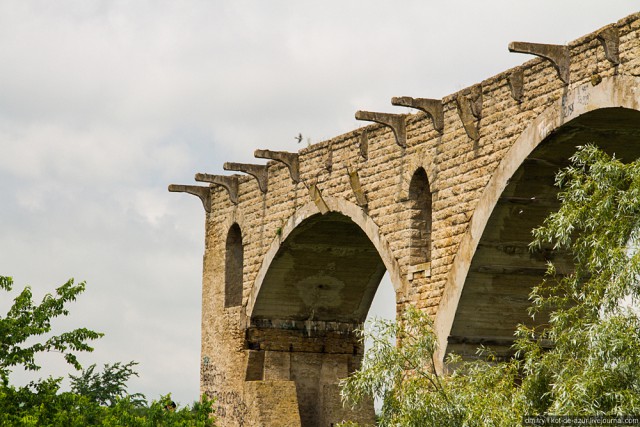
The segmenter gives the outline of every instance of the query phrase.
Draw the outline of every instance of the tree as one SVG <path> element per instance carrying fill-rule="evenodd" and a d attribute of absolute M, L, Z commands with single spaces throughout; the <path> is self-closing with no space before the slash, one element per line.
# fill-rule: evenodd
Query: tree
<path fill-rule="evenodd" d="M 372 348 L 365 354 L 361 370 L 342 382 L 343 400 L 352 403 L 371 393 L 383 399 L 380 426 L 509 426 L 521 424 L 525 415 L 616 415 L 640 413 L 640 320 L 637 312 L 624 305 L 623 301 L 638 301 L 640 297 L 640 223 L 640 160 L 624 163 L 591 145 L 578 148 L 569 166 L 558 173 L 556 178 L 561 204 L 560 210 L 548 216 L 541 227 L 533 230 L 532 249 L 548 245 L 573 254 L 574 268 L 572 274 L 560 275 L 550 263 L 543 282 L 533 289 L 530 296 L 532 317 L 546 311 L 551 313 L 548 324 L 532 327 L 518 326 L 514 347 L 516 357 L 506 362 L 496 362 L 489 349 L 479 349 L 487 357 L 473 362 L 464 362 L 454 355 L 446 361 L 454 370 L 453 374 L 443 377 L 436 375 L 432 359 L 436 343 L 429 317 L 412 309 L 407 311 L 399 323 L 379 322 L 365 334 L 373 339 Z M 402 344 L 398 348 L 389 343 L 388 337 L 397 337 Z"/>
<path fill-rule="evenodd" d="M 37 353 L 56 351 L 62 353 L 65 360 L 77 369 L 81 368 L 75 353 L 82 351 L 90 352 L 94 349 L 88 345 L 88 341 L 100 338 L 103 334 L 84 328 L 80 328 L 44 339 L 33 344 L 27 344 L 28 340 L 50 333 L 52 319 L 61 316 L 67 316 L 70 312 L 64 307 L 68 303 L 76 300 L 77 295 L 83 292 L 85 288 L 85 282 L 76 285 L 72 279 L 57 289 L 55 295 L 47 294 L 38 306 L 33 303 L 31 290 L 27 285 L 14 300 L 13 304 L 5 316 L 0 318 L 0 378 L 4 385 L 8 385 L 10 368 L 21 365 L 27 370 L 39 370 L 40 366 L 36 365 L 35 358 Z M 14 283 L 11 277 L 0 276 L 0 289 L 10 292 Z"/>
<path fill-rule="evenodd" d="M 139 376 L 133 368 L 138 362 L 131 361 L 130 363 L 124 364 L 117 362 L 113 364 L 105 364 L 102 372 L 94 372 L 96 365 L 94 364 L 83 370 L 79 376 L 69 375 L 71 382 L 71 391 L 77 394 L 86 396 L 101 405 L 106 406 L 114 406 L 120 400 L 126 397 L 135 405 L 139 406 L 145 404 L 145 397 L 142 393 L 127 394 L 127 383 L 131 376 Z"/>
<path fill-rule="evenodd" d="M 55 295 L 47 294 L 39 305 L 33 303 L 31 290 L 27 286 L 18 294 L 6 315 L 0 319 L 0 425 L 23 426 L 132 426 L 136 427 L 167 426 L 193 426 L 210 427 L 214 425 L 212 402 L 203 396 L 201 402 L 195 402 L 191 407 L 177 408 L 169 394 L 148 404 L 141 393 L 128 393 L 126 384 L 130 377 L 139 375 L 134 370 L 135 362 L 106 364 L 102 372 L 95 372 L 95 364 L 83 370 L 77 358 L 77 353 L 94 351 L 88 342 L 100 338 L 103 334 L 84 328 L 49 336 L 52 328 L 51 323 L 55 317 L 69 315 L 67 304 L 75 299 L 85 288 L 85 282 L 76 285 L 72 279 L 54 291 Z M 36 354 L 53 351 L 60 352 L 68 363 L 82 372 L 77 376 L 70 375 L 71 391 L 61 391 L 62 378 L 47 378 L 32 382 L 26 386 L 16 387 L 10 384 L 11 369 L 20 366 L 27 370 L 39 370 L 40 366 L 36 362 Z M 13 286 L 13 278 L 0 276 L 0 289 L 10 292 Z"/>

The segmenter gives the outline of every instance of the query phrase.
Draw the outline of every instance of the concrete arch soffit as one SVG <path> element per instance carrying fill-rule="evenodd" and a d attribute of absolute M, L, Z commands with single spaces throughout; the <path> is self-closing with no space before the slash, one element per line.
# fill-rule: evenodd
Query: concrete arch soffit
<path fill-rule="evenodd" d="M 370 216 L 365 213 L 362 208 L 341 198 L 323 196 L 324 200 L 332 212 L 340 213 L 348 217 L 363 230 L 378 252 L 390 276 L 396 295 L 403 290 L 407 289 L 407 285 L 402 277 L 397 259 L 394 256 L 386 239 L 380 232 L 378 227 Z M 246 314 L 250 319 L 259 292 L 271 264 L 282 244 L 296 227 L 308 218 L 319 213 L 315 203 L 309 202 L 297 210 L 291 216 L 283 227 L 279 236 L 274 239 L 264 257 L 248 298 L 246 309 Z"/>
<path fill-rule="evenodd" d="M 640 110 L 640 78 L 625 76 L 616 76 L 603 79 L 597 87 L 587 83 L 568 89 L 566 93 L 532 121 L 516 140 L 496 169 L 481 196 L 467 230 L 462 239 L 448 278 L 438 309 L 434 325 L 439 344 L 437 361 L 442 365 L 448 337 L 451 330 L 466 277 L 475 251 L 491 214 L 499 198 L 513 175 L 527 157 L 550 133 L 564 124 L 588 112 L 604 108 L 619 107 L 636 110 Z"/>

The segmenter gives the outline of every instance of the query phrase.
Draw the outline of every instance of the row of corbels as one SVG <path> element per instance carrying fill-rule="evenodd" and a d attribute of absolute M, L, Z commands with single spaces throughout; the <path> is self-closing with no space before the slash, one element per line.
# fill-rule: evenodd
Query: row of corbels
<path fill-rule="evenodd" d="M 570 51 L 568 45 L 559 45 L 522 42 L 511 42 L 508 47 L 510 52 L 530 54 L 543 58 L 551 62 L 556 70 L 561 81 L 567 86 L 570 82 Z M 456 99 L 457 109 L 464 127 L 469 137 L 475 141 L 479 140 L 479 132 L 476 124 L 482 117 L 482 88 L 479 84 L 459 93 Z M 401 148 L 406 148 L 407 137 L 406 130 L 406 118 L 410 115 L 363 111 L 356 111 L 355 119 L 379 123 L 388 127 L 393 131 L 397 143 Z M 393 97 L 392 105 L 409 107 L 423 111 L 432 119 L 434 129 L 441 134 L 444 130 L 444 114 L 442 100 L 437 99 L 402 97 Z M 605 53 L 605 58 L 615 65 L 619 65 L 619 35 L 616 27 L 610 26 L 600 31 L 596 36 L 603 46 Z M 518 102 L 522 102 L 523 96 L 524 70 L 518 66 L 507 78 L 510 88 L 512 97 Z"/>
<path fill-rule="evenodd" d="M 254 151 L 254 157 L 259 158 L 268 159 L 278 161 L 285 164 L 288 168 L 291 179 L 296 183 L 301 182 L 299 171 L 299 157 L 298 153 L 293 153 L 280 151 L 262 150 L 259 149 Z M 199 182 L 205 182 L 223 187 L 227 192 L 232 203 L 237 205 L 238 201 L 239 176 L 235 175 L 228 176 L 224 175 L 217 175 L 202 173 L 195 174 L 195 180 Z M 263 165 L 228 162 L 224 162 L 223 169 L 229 171 L 237 171 L 247 173 L 255 178 L 262 193 L 266 193 L 268 189 L 268 165 Z M 210 213 L 210 194 L 209 187 L 171 184 L 168 188 L 170 192 L 183 192 L 195 195 L 200 198 L 206 211 Z"/>
<path fill-rule="evenodd" d="M 307 187 L 311 198 L 323 214 L 329 210 L 321 195 L 320 191 L 314 183 L 308 185 L 301 179 L 299 171 L 299 154 L 281 151 L 262 150 L 258 149 L 254 153 L 254 157 L 278 161 L 286 165 L 292 180 L 296 184 L 302 182 Z M 197 173 L 194 179 L 199 182 L 205 182 L 222 187 L 226 190 L 232 203 L 238 205 L 239 175 L 228 176 Z M 244 172 L 255 178 L 262 193 L 266 193 L 268 189 L 268 165 L 262 165 L 226 162 L 223 166 L 223 170 Z M 199 197 L 206 211 L 210 213 L 211 202 L 210 187 L 171 184 L 168 189 L 171 192 L 182 192 L 191 194 Z M 348 171 L 350 184 L 353 189 L 357 204 L 365 208 L 368 202 L 360 184 L 359 176 L 356 169 Z"/>
<path fill-rule="evenodd" d="M 570 53 L 568 45 L 558 45 L 523 42 L 511 42 L 508 51 L 535 55 L 550 61 L 556 70 L 561 81 L 567 86 L 570 82 Z M 459 116 L 469 137 L 475 141 L 479 139 L 478 123 L 482 115 L 482 86 L 478 84 L 458 93 L 456 100 Z M 363 111 L 356 111 L 355 116 L 356 120 L 375 122 L 388 127 L 393 131 L 397 144 L 406 149 L 407 138 L 406 129 L 406 118 L 410 115 Z M 392 105 L 409 107 L 423 111 L 431 118 L 435 130 L 440 133 L 444 133 L 444 113 L 442 100 L 438 99 L 403 97 L 393 97 Z M 286 164 L 294 184 L 301 182 L 299 171 L 299 154 L 281 151 L 255 150 L 254 157 L 273 160 Z M 268 165 L 262 165 L 226 162 L 223 166 L 224 170 L 244 172 L 255 178 L 261 191 L 266 194 L 268 187 Z M 606 59 L 615 65 L 619 65 L 619 37 L 617 28 L 610 26 L 600 31 L 596 36 L 603 46 Z M 238 204 L 238 175 L 229 176 L 198 173 L 194 179 L 199 182 L 205 182 L 223 187 L 228 192 L 231 203 Z M 195 195 L 200 198 L 206 211 L 210 212 L 211 201 L 209 187 L 171 184 L 168 190 L 172 192 L 183 192 Z M 524 73 L 522 68 L 518 67 L 507 78 L 513 99 L 522 102 Z M 350 181 L 359 205 L 366 206 L 367 201 L 362 191 L 356 171 L 349 171 Z M 309 188 L 312 199 L 316 200 L 320 209 L 323 204 L 319 191 L 313 183 Z M 365 149 L 361 154 L 366 157 L 366 146 L 361 142 L 361 149 Z M 362 137 L 367 138 L 364 131 Z"/>

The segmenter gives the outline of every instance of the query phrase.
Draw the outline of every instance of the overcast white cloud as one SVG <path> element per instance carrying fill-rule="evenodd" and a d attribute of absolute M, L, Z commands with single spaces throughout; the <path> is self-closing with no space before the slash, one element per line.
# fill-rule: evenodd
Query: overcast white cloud
<path fill-rule="evenodd" d="M 442 97 L 529 59 L 506 51 L 511 40 L 564 43 L 637 11 L 638 7 L 628 0 L 455 1 L 241 1 L 56 1 L 0 0 L 0 274 L 13 275 L 19 287 L 28 283 L 39 296 L 71 277 L 88 282 L 88 288 L 61 326 L 87 326 L 106 333 L 93 354 L 82 358 L 86 363 L 139 360 L 141 376 L 131 386 L 153 397 L 172 390 L 178 401 L 189 402 L 198 396 L 201 265 L 204 235 L 204 214 L 197 198 L 167 193 L 168 183 L 191 183 L 195 172 L 221 173 L 223 161 L 251 161 L 254 148 L 298 150 L 294 138 L 300 131 L 314 143 L 360 126 L 352 117 L 357 109 L 392 111 L 391 96 Z M 60 372 L 60 363 L 47 357 L 45 374 Z"/>

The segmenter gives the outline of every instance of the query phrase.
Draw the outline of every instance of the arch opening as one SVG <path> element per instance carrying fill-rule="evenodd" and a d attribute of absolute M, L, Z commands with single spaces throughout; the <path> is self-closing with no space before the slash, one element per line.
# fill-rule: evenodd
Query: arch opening
<path fill-rule="evenodd" d="M 346 216 L 335 211 L 324 215 L 317 214 L 303 221 L 282 243 L 265 276 L 251 316 L 252 322 L 280 319 L 287 322 L 301 322 L 310 321 L 352 323 L 361 323 L 365 318 L 377 287 L 386 269 L 378 252 L 362 229 Z"/>
<path fill-rule="evenodd" d="M 225 291 L 224 302 L 225 308 L 240 306 L 242 303 L 243 279 L 244 255 L 242 240 L 242 233 L 238 224 L 234 223 L 228 231 L 225 248 Z"/>
<path fill-rule="evenodd" d="M 572 261 L 569 254 L 553 250 L 549 247 L 535 252 L 529 250 L 532 229 L 540 225 L 548 214 L 558 209 L 557 189 L 554 185 L 556 172 L 569 164 L 569 159 L 579 145 L 592 143 L 623 160 L 632 160 L 640 156 L 640 111 L 622 108 L 600 108 L 586 113 L 564 124 L 546 138 L 529 153 L 508 181 L 491 212 L 471 260 L 448 339 L 447 352 L 452 351 L 472 359 L 479 344 L 490 346 L 501 357 L 511 357 L 510 349 L 517 324 L 522 323 L 530 325 L 534 322 L 526 312 L 530 304 L 528 296 L 532 288 L 542 280 L 548 260 L 554 262 L 560 274 L 571 271 Z M 543 324 L 547 318 L 543 315 L 536 317 L 535 324 Z"/>
<path fill-rule="evenodd" d="M 431 235 L 432 213 L 432 198 L 428 178 L 425 169 L 421 167 L 414 172 L 410 182 L 408 194 L 409 199 L 411 240 L 410 245 L 410 264 L 415 266 L 431 261 Z"/>
<path fill-rule="evenodd" d="M 341 407 L 338 380 L 346 377 L 360 366 L 364 349 L 357 332 L 363 325 L 381 281 L 387 270 L 377 248 L 360 225 L 343 213 L 333 211 L 328 213 L 311 215 L 299 223 L 282 241 L 265 274 L 251 311 L 246 336 L 246 347 L 249 352 L 246 380 L 285 380 L 295 382 L 299 410 L 303 426 L 329 425 L 338 422 L 348 414 L 350 419 L 366 423 L 373 422 L 373 402 L 367 402 L 355 411 Z M 387 303 L 395 306 L 395 291 L 392 300 Z"/>

